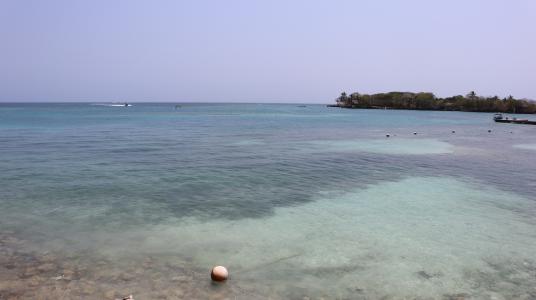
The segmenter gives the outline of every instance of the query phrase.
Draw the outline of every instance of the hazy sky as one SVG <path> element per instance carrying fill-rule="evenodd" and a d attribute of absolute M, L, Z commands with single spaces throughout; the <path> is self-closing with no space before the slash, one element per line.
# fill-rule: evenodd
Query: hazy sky
<path fill-rule="evenodd" d="M 247 0 L 138 1 L 134 0 L 45 0 L 0 0 L 0 101 L 134 101 L 331 102 L 341 91 L 369 93 L 394 90 L 413 91 L 431 91 L 440 96 L 465 93 L 474 89 L 478 94 L 536 98 L 536 0 L 530 0 L 386 0 L 354 1 L 270 0 L 263 1 Z"/>

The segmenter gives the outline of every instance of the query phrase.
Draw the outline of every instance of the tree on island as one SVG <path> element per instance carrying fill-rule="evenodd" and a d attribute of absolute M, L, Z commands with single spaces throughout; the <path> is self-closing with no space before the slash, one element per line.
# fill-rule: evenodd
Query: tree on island
<path fill-rule="evenodd" d="M 469 92 L 466 96 L 466 98 L 471 99 L 469 100 L 473 100 L 477 99 L 477 95 L 476 95 L 475 91 L 473 91 Z"/>
<path fill-rule="evenodd" d="M 347 92 L 342 92 L 340 96 L 336 100 L 338 104 L 343 104 L 341 105 L 346 106 L 348 103 L 349 105 L 348 101 L 349 99 L 346 93 Z"/>
<path fill-rule="evenodd" d="M 433 93 L 425 92 L 414 93 L 412 92 L 394 92 L 371 94 L 362 94 L 355 92 L 349 96 L 344 91 L 336 100 L 336 106 L 346 108 L 377 108 L 427 110 L 461 111 L 480 112 L 494 112 L 517 113 L 536 113 L 536 102 L 520 99 L 516 99 L 510 96 L 501 100 L 498 96 L 484 97 L 477 95 L 475 91 L 471 91 L 465 96 L 459 95 L 443 98 L 437 98 Z"/>

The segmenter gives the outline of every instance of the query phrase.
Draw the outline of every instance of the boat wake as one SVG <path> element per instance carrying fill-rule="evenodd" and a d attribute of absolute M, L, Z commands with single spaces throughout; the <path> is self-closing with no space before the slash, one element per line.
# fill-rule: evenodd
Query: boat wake
<path fill-rule="evenodd" d="M 129 107 L 133 106 L 132 104 L 124 103 L 123 104 L 117 103 L 108 104 L 100 103 L 91 104 L 91 105 L 100 106 L 117 107 Z"/>

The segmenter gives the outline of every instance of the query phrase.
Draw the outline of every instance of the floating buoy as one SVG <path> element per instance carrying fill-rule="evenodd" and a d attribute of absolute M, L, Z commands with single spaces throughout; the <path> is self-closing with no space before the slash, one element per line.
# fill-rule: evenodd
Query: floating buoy
<path fill-rule="evenodd" d="M 417 135 L 417 132 L 413 132 L 414 135 Z"/>
<path fill-rule="evenodd" d="M 226 268 L 222 266 L 217 266 L 213 268 L 211 272 L 211 279 L 214 281 L 221 282 L 227 280 L 228 276 L 228 272 Z"/>
<path fill-rule="evenodd" d="M 491 130 L 488 130 L 488 133 L 491 133 Z"/>
<path fill-rule="evenodd" d="M 386 134 L 386 137 L 390 137 L 390 134 Z"/>
<path fill-rule="evenodd" d="M 453 131 L 452 129 L 452 133 L 455 133 L 454 129 Z"/>

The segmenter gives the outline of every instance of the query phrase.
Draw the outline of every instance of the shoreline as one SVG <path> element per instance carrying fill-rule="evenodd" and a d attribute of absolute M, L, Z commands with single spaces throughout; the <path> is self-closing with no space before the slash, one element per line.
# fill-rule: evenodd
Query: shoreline
<path fill-rule="evenodd" d="M 481 111 L 461 110 L 457 110 L 435 109 L 425 109 L 409 108 L 387 107 L 381 107 L 377 106 L 371 107 L 361 107 L 343 106 L 335 104 L 327 104 L 326 107 L 331 108 L 351 109 L 374 110 L 384 110 L 407 111 L 428 111 L 453 112 L 457 112 L 480 113 L 484 113 L 493 114 L 497 112 L 490 111 Z M 536 113 L 519 113 L 503 112 L 499 113 L 514 115 L 536 115 Z"/>

